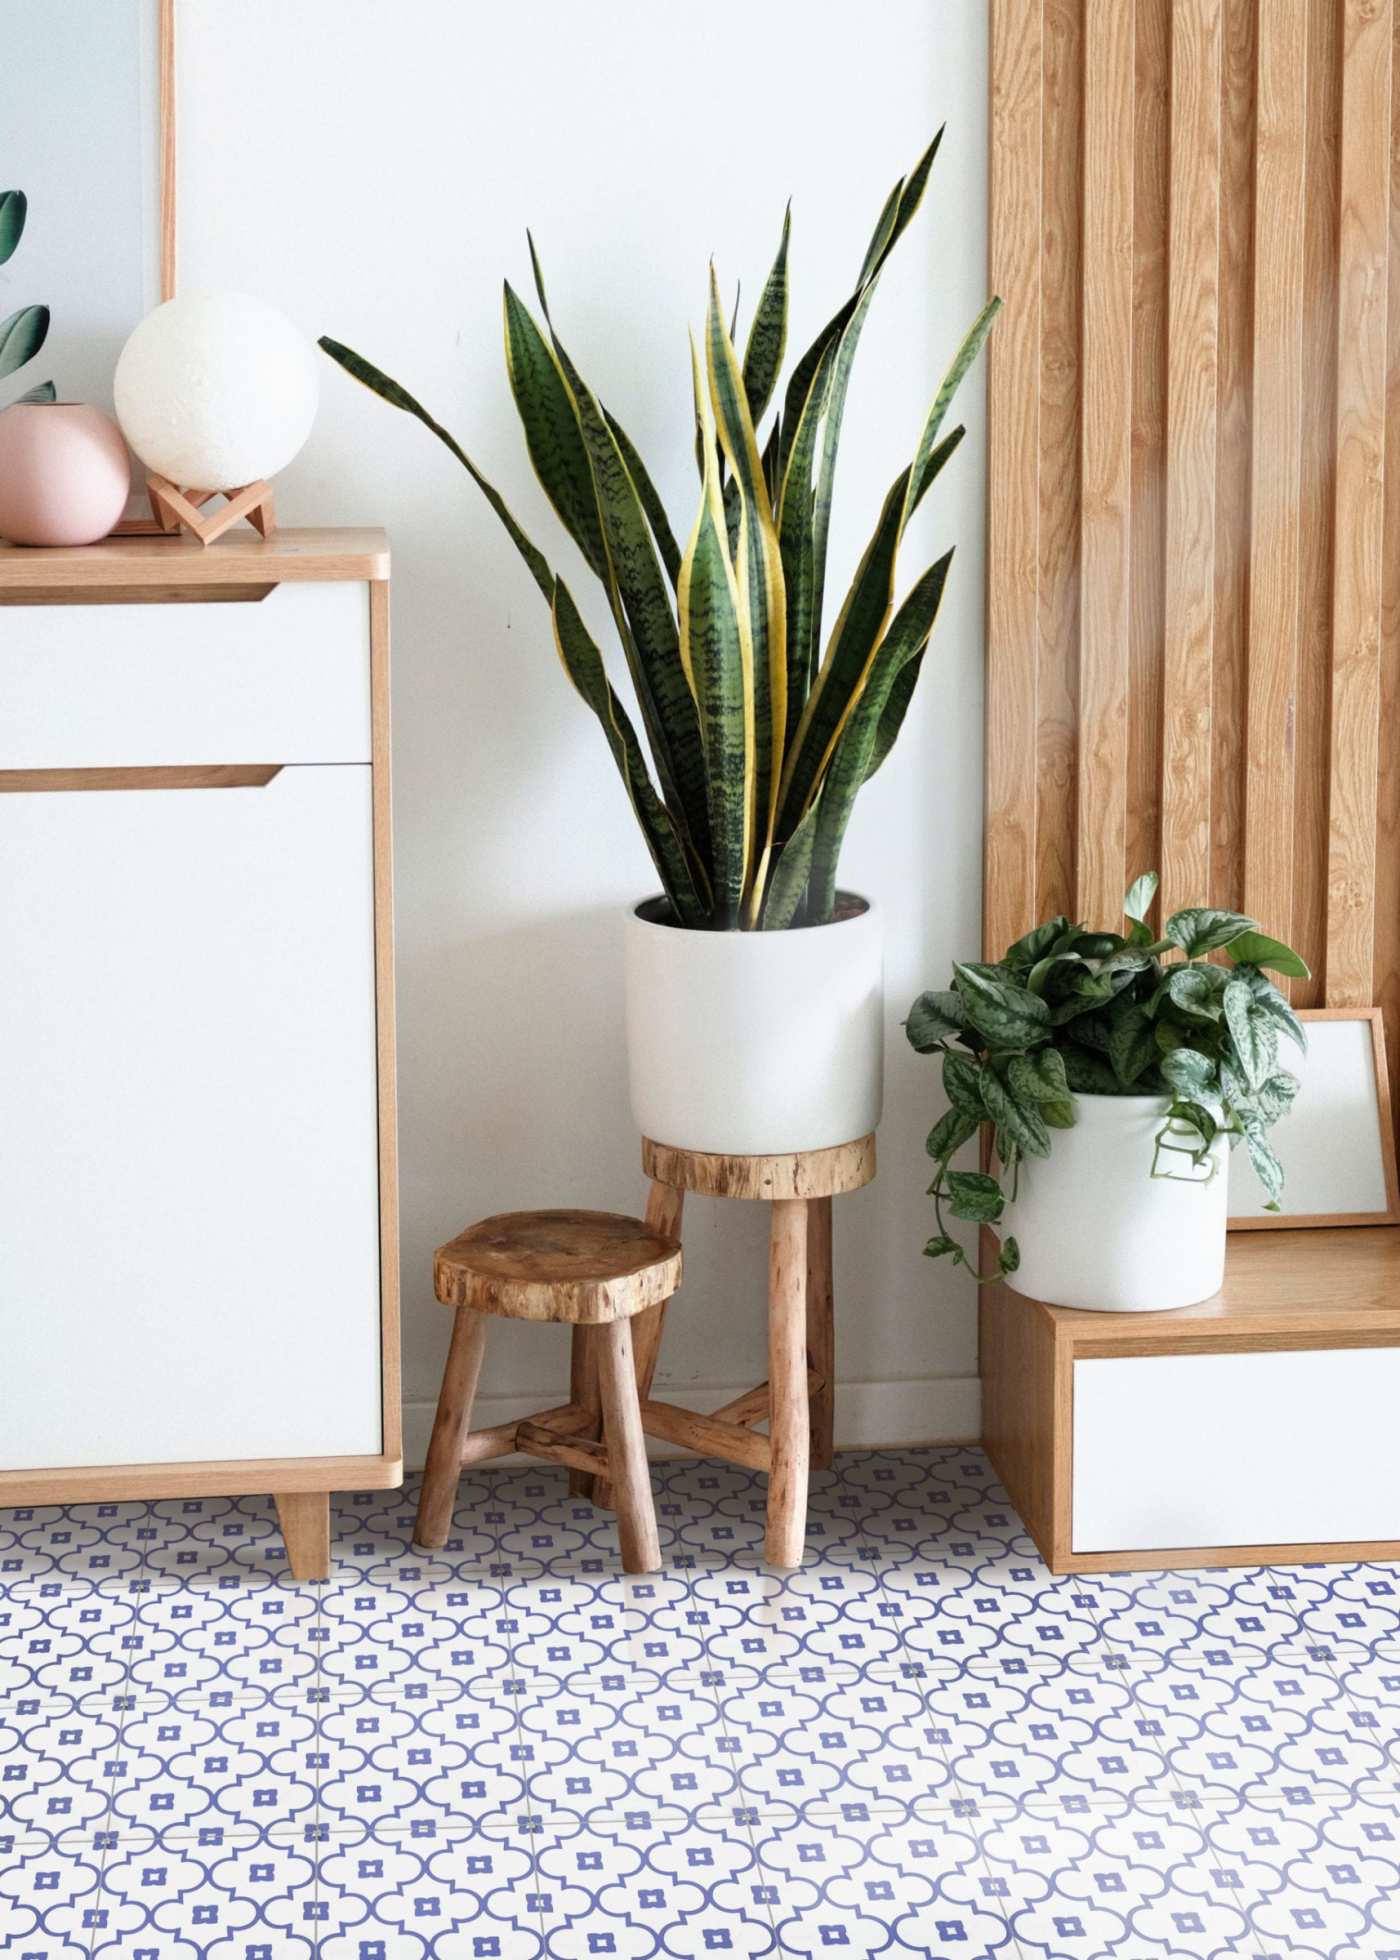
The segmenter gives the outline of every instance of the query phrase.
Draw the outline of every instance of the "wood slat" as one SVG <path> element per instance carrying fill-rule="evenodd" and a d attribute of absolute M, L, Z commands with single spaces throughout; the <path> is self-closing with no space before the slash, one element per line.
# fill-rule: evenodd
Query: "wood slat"
<path fill-rule="evenodd" d="M 1250 637 L 1245 749 L 1244 909 L 1286 942 L 1291 938 L 1293 878 L 1294 737 L 1297 677 L 1303 366 L 1303 222 L 1306 107 L 1306 21 L 1303 9 L 1269 6 L 1260 11 L 1258 36 L 1255 222 L 1253 443 L 1251 476 Z"/>
<path fill-rule="evenodd" d="M 1163 668 L 1162 651 L 1165 626 L 1168 351 L 1168 249 L 1171 203 L 1171 0 L 1136 0 L 1135 45 L 1132 380 L 1132 435 L 1128 767 L 1125 819 L 1125 849 L 1128 878 L 1161 865 Z"/>
<path fill-rule="evenodd" d="M 1117 0 L 1086 0 L 1084 63 L 1082 372 L 1092 380 L 1084 393 L 1082 417 L 1080 731 L 1077 807 L 1078 896 L 1081 913 L 1096 922 L 1116 922 L 1126 881 L 1125 829 L 1130 611 L 1129 563 L 1131 462 L 1134 103 L 1134 12 Z"/>
<path fill-rule="evenodd" d="M 1388 280 L 1387 387 L 1385 431 L 1382 604 L 1380 654 L 1380 724 L 1383 732 L 1396 729 L 1400 715 L 1400 258 L 1400 131 L 1395 130 L 1400 102 L 1393 100 L 1390 170 L 1390 255 L 1392 271 Z M 1380 759 L 1377 816 L 1377 864 L 1373 996 L 1382 1009 L 1389 1037 L 1386 1042 L 1388 1085 L 1392 1112 L 1400 1108 L 1400 899 L 1400 763 L 1391 740 L 1383 739 Z M 1400 54 L 1400 8 L 1395 9 L 1392 51 L 1392 92 Z"/>
<path fill-rule="evenodd" d="M 1171 33 L 1171 200 L 1168 317 L 1168 400 L 1166 474 L 1166 544 L 1162 700 L 1162 906 L 1164 914 L 1209 900 L 1212 678 L 1215 576 L 1216 403 L 1218 312 L 1221 14 L 1213 0 L 1175 0 Z"/>
<path fill-rule="evenodd" d="M 984 931 L 987 947 L 1001 949 L 1030 923 L 1035 903 L 1036 721 L 1039 508 L 1036 471 L 1027 464 L 1038 452 L 1039 398 L 1043 18 L 1041 0 L 992 0 L 990 16 L 991 103 L 990 108 L 990 283 L 1006 304 L 989 342 L 988 477 L 988 639 L 994 651 L 987 675 L 986 822 Z"/>
<path fill-rule="evenodd" d="M 1373 0 L 1344 0 L 1339 225 L 1336 505 L 1331 720 L 1330 840 L 1327 903 L 1326 1001 L 1330 1006 L 1365 1005 L 1371 1002 L 1378 763 L 1379 667 L 1389 213 L 1392 16 Z"/>
<path fill-rule="evenodd" d="M 1045 0 L 1043 44 L 1043 167 L 1041 237 L 1041 306 L 1038 489 L 1039 571 L 1035 873 L 1035 917 L 1075 911 L 1075 784 L 1077 764 L 1077 683 L 1079 648 L 1079 531 L 1081 263 L 1081 98 L 1083 55 L 1083 0 Z M 1005 932 L 995 949 L 999 952 L 1015 933 Z"/>

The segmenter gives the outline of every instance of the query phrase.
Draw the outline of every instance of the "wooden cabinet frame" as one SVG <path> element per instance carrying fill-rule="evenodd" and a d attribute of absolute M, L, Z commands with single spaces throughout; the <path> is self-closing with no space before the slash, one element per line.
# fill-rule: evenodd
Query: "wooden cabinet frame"
<path fill-rule="evenodd" d="M 272 1493 L 276 1499 L 293 1568 L 299 1578 L 325 1578 L 329 1573 L 328 1504 L 330 1490 L 397 1488 L 403 1480 L 402 1450 L 391 821 L 388 548 L 380 532 L 286 530 L 265 541 L 250 534 L 231 536 L 208 549 L 177 539 L 132 536 L 78 549 L 43 551 L 0 546 L 0 607 L 35 604 L 257 602 L 277 584 L 291 581 L 364 582 L 369 621 L 374 964 L 376 996 L 382 1445 L 378 1454 L 114 1465 L 91 1468 L 0 1470 L 0 1506 Z"/>

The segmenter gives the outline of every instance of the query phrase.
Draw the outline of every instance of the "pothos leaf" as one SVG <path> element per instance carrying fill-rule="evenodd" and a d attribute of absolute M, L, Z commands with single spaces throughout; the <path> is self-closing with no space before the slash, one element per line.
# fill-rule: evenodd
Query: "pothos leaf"
<path fill-rule="evenodd" d="M 1265 1136 L 1257 1128 L 1246 1131 L 1245 1141 L 1251 1163 L 1265 1189 L 1270 1209 L 1276 1209 L 1283 1190 L 1284 1176 L 1282 1165 Z"/>
<path fill-rule="evenodd" d="M 1044 1158 L 1050 1154 L 1050 1141 L 1047 1129 L 1036 1105 L 1021 1106 L 990 1067 L 980 1070 L 979 1081 L 983 1103 L 989 1118 L 997 1125 L 999 1135 L 1009 1137 L 1024 1154 Z"/>
<path fill-rule="evenodd" d="M 1055 1048 L 1044 1048 L 1031 1055 L 1016 1055 L 1011 1058 L 1007 1068 L 1008 1083 L 1013 1093 L 1023 1104 L 1032 1103 L 1044 1104 L 1067 1100 L 1070 1094 L 1063 1056 Z"/>
<path fill-rule="evenodd" d="M 980 1120 L 983 1112 L 983 1103 L 979 1083 L 980 1070 L 976 1063 L 955 1053 L 948 1053 L 944 1056 L 942 1076 L 944 1090 L 951 1106 L 966 1115 Z"/>
<path fill-rule="evenodd" d="M 1210 1056 L 1186 1046 L 1179 1046 L 1162 1056 L 1159 1063 L 1161 1075 L 1179 1096 L 1197 1099 L 1209 1094 L 1217 1087 L 1217 1075 L 1215 1063 Z"/>
<path fill-rule="evenodd" d="M 980 1125 L 980 1115 L 970 1115 L 959 1107 L 949 1109 L 929 1133 L 926 1145 L 929 1156 L 940 1161 L 945 1161 L 975 1135 Z"/>
<path fill-rule="evenodd" d="M 1311 977 L 1310 969 L 1300 955 L 1282 942 L 1256 930 L 1249 930 L 1238 935 L 1227 943 L 1226 950 L 1234 964 L 1248 964 L 1262 968 L 1270 968 L 1287 976 L 1305 979 Z"/>
<path fill-rule="evenodd" d="M 961 996 L 955 990 L 923 992 L 914 1002 L 904 1025 L 909 1042 L 918 1053 L 932 1052 L 941 1040 L 958 1034 L 966 1023 Z"/>
<path fill-rule="evenodd" d="M 1224 946 L 1243 933 L 1256 930 L 1257 922 L 1247 916 L 1231 911 L 1207 907 L 1192 907 L 1176 912 L 1165 924 L 1164 935 L 1193 959 Z"/>
<path fill-rule="evenodd" d="M 1124 899 L 1123 908 L 1125 916 L 1136 923 L 1143 923 L 1154 899 L 1159 885 L 1159 878 L 1157 872 L 1147 872 L 1135 879 Z"/>
<path fill-rule="evenodd" d="M 1004 1199 L 996 1179 L 983 1172 L 950 1172 L 948 1178 L 950 1206 L 954 1216 L 965 1221 L 995 1223 L 1004 1208 Z"/>
<path fill-rule="evenodd" d="M 954 965 L 955 984 L 964 1004 L 967 1020 L 996 1048 L 1024 1048 L 1043 1040 L 1048 1031 L 1049 1011 L 1040 997 L 991 976 L 975 965 L 969 963 Z"/>
<path fill-rule="evenodd" d="M 1223 1003 L 1225 1018 L 1235 1053 L 1249 1088 L 1256 1090 L 1272 1071 L 1277 1058 L 1277 1037 L 1269 1020 L 1257 1011 L 1252 992 L 1244 982 L 1232 978 L 1224 988 Z"/>

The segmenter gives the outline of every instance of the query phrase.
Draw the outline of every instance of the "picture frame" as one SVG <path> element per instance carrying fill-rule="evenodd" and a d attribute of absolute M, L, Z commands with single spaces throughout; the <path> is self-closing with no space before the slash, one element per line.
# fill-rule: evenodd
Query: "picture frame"
<path fill-rule="evenodd" d="M 1400 1196 L 1382 1011 L 1373 1007 L 1298 1010 L 1310 1041 L 1306 1057 L 1291 1047 L 1280 1063 L 1303 1083 L 1296 1102 L 1275 1127 L 1270 1138 L 1284 1166 L 1285 1184 L 1279 1213 L 1264 1211 L 1265 1195 L 1242 1147 L 1231 1152 L 1229 1229 L 1245 1230 L 1400 1224 Z"/>

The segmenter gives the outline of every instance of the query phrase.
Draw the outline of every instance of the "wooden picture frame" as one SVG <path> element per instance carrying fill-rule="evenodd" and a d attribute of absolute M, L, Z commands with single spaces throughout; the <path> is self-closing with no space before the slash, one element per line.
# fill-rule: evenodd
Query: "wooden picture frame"
<path fill-rule="evenodd" d="M 1361 1210 L 1287 1210 L 1290 1178 L 1296 1183 L 1306 1172 L 1308 1114 L 1306 1060 L 1295 1052 L 1282 1062 L 1291 1072 L 1302 1074 L 1305 1086 L 1297 1104 L 1281 1121 L 1272 1135 L 1285 1166 L 1284 1209 L 1275 1214 L 1258 1209 L 1230 1213 L 1230 1230 L 1295 1230 L 1301 1228 L 1400 1224 L 1400 1195 L 1382 1009 L 1373 1007 L 1301 1009 L 1298 1017 L 1310 1030 L 1322 1027 L 1360 1026 L 1369 1030 L 1370 1061 L 1374 1100 L 1357 1101 L 1355 1149 L 1364 1155 L 1373 1147 L 1368 1133 L 1374 1130 L 1374 1193 L 1381 1203 Z M 1314 1147 L 1335 1153 L 1342 1140 L 1335 1111 L 1319 1113 L 1327 1134 L 1325 1145 L 1316 1141 Z M 1231 1198 L 1253 1177 L 1242 1149 L 1232 1154 L 1232 1171 L 1240 1180 Z M 1335 1062 L 1347 1060 L 1339 1051 Z"/>

